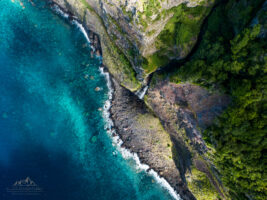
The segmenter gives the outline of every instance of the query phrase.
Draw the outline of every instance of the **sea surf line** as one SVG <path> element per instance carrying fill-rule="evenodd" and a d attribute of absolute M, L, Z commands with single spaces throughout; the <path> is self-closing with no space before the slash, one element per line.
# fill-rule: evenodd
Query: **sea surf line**
<path fill-rule="evenodd" d="M 132 153 L 127 149 L 123 147 L 122 146 L 123 142 L 119 136 L 116 133 L 114 129 L 111 129 L 114 127 L 114 123 L 110 117 L 110 113 L 111 103 L 113 97 L 114 89 L 112 86 L 112 81 L 109 73 L 104 71 L 104 67 L 99 66 L 99 70 L 101 74 L 101 75 L 105 77 L 109 91 L 108 92 L 108 98 L 105 102 L 104 106 L 103 107 L 103 116 L 105 120 L 106 124 L 105 128 L 107 132 L 112 140 L 113 144 L 122 155 L 124 159 L 129 160 L 131 159 L 135 161 L 135 165 L 137 170 L 141 170 L 146 172 L 153 177 L 157 182 L 159 184 L 168 191 L 175 200 L 182 200 L 180 196 L 170 185 L 164 178 L 159 176 L 157 172 L 149 167 L 148 165 L 141 163 L 140 159 L 136 153 Z M 80 30 L 86 39 L 90 46 L 94 49 L 89 38 L 85 28 L 83 26 L 78 20 L 74 19 L 72 19 L 72 23 L 76 25 Z M 69 14 L 68 14 L 62 10 L 59 6 L 53 4 L 52 8 L 54 11 L 63 17 L 67 19 L 69 18 Z M 138 95 L 140 99 L 142 99 L 147 89 L 147 87 L 145 87 L 143 92 L 142 90 L 139 95 Z"/>

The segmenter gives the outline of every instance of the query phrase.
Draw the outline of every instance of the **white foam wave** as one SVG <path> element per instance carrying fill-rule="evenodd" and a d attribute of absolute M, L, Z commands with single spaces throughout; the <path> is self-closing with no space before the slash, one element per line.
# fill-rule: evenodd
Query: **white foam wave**
<path fill-rule="evenodd" d="M 82 24 L 77 21 L 78 20 L 73 20 L 72 23 L 76 25 L 80 30 L 83 34 L 89 44 L 91 43 L 91 42 L 85 29 Z"/>
<path fill-rule="evenodd" d="M 81 32 L 82 33 L 89 44 L 92 50 L 95 51 L 94 45 L 93 47 L 91 44 L 91 42 L 85 29 L 83 25 L 76 20 L 74 19 L 72 19 L 71 22 L 72 24 L 76 25 L 76 26 Z M 52 7 L 55 12 L 61 16 L 67 19 L 69 19 L 70 15 L 65 12 L 57 5 L 53 5 L 53 7 Z"/>
<path fill-rule="evenodd" d="M 113 135 L 112 131 L 108 131 L 109 134 L 112 139 L 113 145 L 116 146 L 116 147 L 123 157 L 123 158 L 127 160 L 132 159 L 135 161 L 135 166 L 137 171 L 144 171 L 146 172 L 154 178 L 158 184 L 159 184 L 169 192 L 172 197 L 176 200 L 182 200 L 179 195 L 170 185 L 166 180 L 158 175 L 157 172 L 156 172 L 147 165 L 146 164 L 142 164 L 137 154 L 135 153 L 130 152 L 129 150 L 123 147 L 122 148 L 123 141 L 118 137 L 120 136 L 113 136 Z"/>
<path fill-rule="evenodd" d="M 69 18 L 69 14 L 65 13 L 58 5 L 53 5 L 52 9 L 58 14 L 63 17 L 65 18 Z"/>
<path fill-rule="evenodd" d="M 147 165 L 146 164 L 142 164 L 137 154 L 131 152 L 127 149 L 123 147 L 122 146 L 123 142 L 117 134 L 116 134 L 114 129 L 111 128 L 115 125 L 110 117 L 110 113 L 111 103 L 114 91 L 114 89 L 112 86 L 111 78 L 109 73 L 104 71 L 104 67 L 100 67 L 99 69 L 101 74 L 105 77 L 109 91 L 108 92 L 108 100 L 106 100 L 104 105 L 103 108 L 103 116 L 106 122 L 105 124 L 105 128 L 112 139 L 112 142 L 114 146 L 116 146 L 117 150 L 120 152 L 124 159 L 132 159 L 136 162 L 135 166 L 137 170 L 140 170 L 145 171 L 155 179 L 161 186 L 167 190 L 168 190 L 172 197 L 176 200 L 182 200 L 179 195 L 170 185 L 165 179 L 161 177 L 152 169 Z M 73 23 L 78 26 L 78 27 L 81 31 L 85 37 L 89 44 L 91 44 L 88 35 L 83 26 L 76 20 L 72 20 Z M 65 18 L 69 18 L 69 15 L 63 11 L 57 6 L 56 5 L 53 7 L 56 12 Z M 142 100 L 148 88 L 147 86 L 140 91 L 142 92 L 138 95 Z M 93 49 L 95 48 L 91 45 L 91 48 Z"/>
<path fill-rule="evenodd" d="M 90 46 L 93 51 L 95 52 L 95 49 L 93 45 L 91 45 L 91 42 L 85 29 L 83 25 L 76 20 L 72 20 L 72 23 L 76 25 L 80 30 L 83 34 Z"/>
<path fill-rule="evenodd" d="M 106 121 L 106 123 L 105 127 L 112 140 L 113 145 L 116 146 L 117 150 L 120 152 L 124 159 L 133 159 L 135 162 L 135 166 L 137 170 L 140 170 L 145 171 L 150 175 L 164 188 L 169 191 L 170 195 L 175 199 L 178 200 L 182 200 L 178 194 L 177 193 L 164 178 L 160 177 L 156 172 L 147 165 L 146 164 L 142 164 L 137 154 L 131 152 L 127 149 L 123 147 L 122 146 L 123 142 L 120 138 L 115 132 L 116 131 L 111 129 L 114 125 L 114 124 L 110 117 L 110 113 L 109 110 L 111 106 L 112 94 L 113 96 L 114 89 L 113 89 L 110 76 L 108 72 L 104 72 L 104 68 L 100 66 L 100 71 L 103 76 L 105 76 L 109 90 L 108 95 L 108 99 L 105 103 L 103 111 L 103 115 Z"/>

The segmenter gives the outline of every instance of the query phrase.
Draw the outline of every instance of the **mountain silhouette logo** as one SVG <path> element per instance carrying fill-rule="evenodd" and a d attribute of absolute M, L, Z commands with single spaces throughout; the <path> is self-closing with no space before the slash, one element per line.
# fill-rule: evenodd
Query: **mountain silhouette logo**
<path fill-rule="evenodd" d="M 30 177 L 25 177 L 27 178 L 16 181 L 11 187 L 6 188 L 6 191 L 11 194 L 14 195 L 41 195 L 43 193 L 43 189 L 38 186 Z"/>
<path fill-rule="evenodd" d="M 15 186 L 37 186 L 37 184 L 32 180 L 28 177 L 27 178 L 22 180 L 17 181 L 12 185 Z"/>

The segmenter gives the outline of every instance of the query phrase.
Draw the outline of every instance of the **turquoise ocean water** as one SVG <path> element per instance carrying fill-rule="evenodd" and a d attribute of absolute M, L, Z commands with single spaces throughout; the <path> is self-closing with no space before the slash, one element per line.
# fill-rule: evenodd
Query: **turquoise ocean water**
<path fill-rule="evenodd" d="M 108 98 L 108 90 L 105 77 L 100 74 L 99 67 L 102 60 L 90 57 L 90 47 L 81 31 L 74 25 L 51 11 L 43 0 L 35 1 L 35 7 L 29 0 L 0 0 L 0 200 L 26 200 L 30 199 L 51 200 L 161 200 L 172 199 L 168 191 L 162 187 L 154 178 L 141 170 L 137 169 L 134 160 L 125 160 L 117 149 L 112 145 L 112 141 L 105 128 L 105 121 L 101 109 Z M 26 186 L 19 188 L 21 193 L 12 191 L 14 183 L 23 180 L 34 185 L 32 189 L 38 188 L 37 192 L 25 191 Z M 100 91 L 96 92 L 95 87 L 101 87 Z"/>

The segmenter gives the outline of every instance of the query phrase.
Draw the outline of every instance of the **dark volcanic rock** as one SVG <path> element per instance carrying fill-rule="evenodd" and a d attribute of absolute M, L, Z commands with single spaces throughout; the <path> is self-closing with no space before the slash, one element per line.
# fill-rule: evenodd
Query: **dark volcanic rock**
<path fill-rule="evenodd" d="M 133 152 L 137 153 L 142 163 L 149 165 L 153 169 L 161 176 L 165 178 L 170 184 L 180 195 L 185 200 L 191 200 L 195 199 L 180 176 L 179 170 L 177 168 L 173 159 L 172 146 L 172 142 L 168 133 L 163 128 L 160 122 L 147 108 L 143 101 L 139 100 L 136 96 L 116 83 L 114 82 L 115 89 L 114 98 L 112 104 L 111 112 L 117 131 L 124 143 L 123 145 Z"/>

